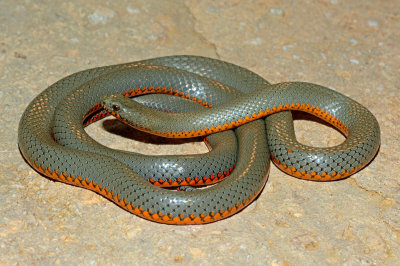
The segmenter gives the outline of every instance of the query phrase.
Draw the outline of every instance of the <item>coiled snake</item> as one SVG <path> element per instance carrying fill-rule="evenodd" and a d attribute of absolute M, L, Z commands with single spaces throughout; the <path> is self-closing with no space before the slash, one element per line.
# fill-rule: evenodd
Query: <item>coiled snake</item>
<path fill-rule="evenodd" d="M 365 166 L 375 156 L 380 144 L 380 132 L 377 120 L 364 106 L 337 92 L 314 84 L 298 82 L 271 84 L 253 72 L 230 63 L 208 58 L 193 56 L 171 56 L 118 65 L 95 68 L 73 74 L 53 84 L 36 97 L 25 110 L 19 125 L 18 140 L 20 151 L 29 164 L 39 172 L 53 179 L 92 190 L 104 196 L 130 212 L 153 221 L 172 224 L 188 224 L 209 223 L 229 216 L 244 208 L 260 193 L 267 179 L 270 158 L 282 170 L 296 177 L 313 180 L 333 180 L 347 177 Z M 85 126 L 110 114 L 141 130 L 168 137 L 181 137 L 206 136 L 211 149 L 208 154 L 176 156 L 147 156 L 130 152 L 112 150 L 91 139 L 84 130 Z M 336 127 L 346 136 L 346 140 L 338 146 L 326 148 L 309 147 L 296 141 L 291 113 L 286 110 L 298 110 L 307 112 L 319 117 Z M 188 186 L 216 184 L 202 189 L 187 189 Z M 178 187 L 183 186 L 181 191 L 162 188 L 162 186 Z M 140 95 L 133 100 L 127 98 Z"/>

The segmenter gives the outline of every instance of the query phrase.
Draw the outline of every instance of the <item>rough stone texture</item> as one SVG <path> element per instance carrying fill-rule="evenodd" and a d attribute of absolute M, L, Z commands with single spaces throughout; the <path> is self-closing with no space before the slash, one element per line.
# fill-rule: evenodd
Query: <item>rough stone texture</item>
<path fill-rule="evenodd" d="M 300 265 L 396 265 L 400 259 L 399 103 L 400 99 L 400 10 L 398 1 L 370 1 L 318 0 L 296 1 L 261 0 L 247 1 L 232 0 L 218 1 L 62 1 L 2 0 L 0 4 L 0 106 L 2 114 L 0 152 L 0 264 L 80 264 L 84 265 L 121 264 L 201 264 Z M 319 83 L 338 90 L 364 104 L 375 114 L 381 125 L 382 143 L 379 154 L 367 168 L 345 180 L 327 183 L 306 182 L 286 175 L 273 167 L 267 185 L 259 198 L 244 211 L 228 219 L 210 225 L 177 227 L 152 223 L 130 214 L 92 192 L 52 181 L 38 174 L 24 162 L 18 151 L 16 140 L 18 121 L 24 109 L 34 96 L 58 79 L 82 69 L 172 54 L 193 54 L 219 58 L 248 67 L 273 82 L 297 80 Z M 207 151 L 202 143 L 165 145 L 164 140 L 136 132 L 130 133 L 119 123 L 107 120 L 91 126 L 87 129 L 95 138 L 113 147 L 149 153 L 186 153 Z M 338 132 L 310 121 L 297 120 L 296 125 L 298 137 L 303 143 L 319 146 L 333 145 L 343 140 Z"/>

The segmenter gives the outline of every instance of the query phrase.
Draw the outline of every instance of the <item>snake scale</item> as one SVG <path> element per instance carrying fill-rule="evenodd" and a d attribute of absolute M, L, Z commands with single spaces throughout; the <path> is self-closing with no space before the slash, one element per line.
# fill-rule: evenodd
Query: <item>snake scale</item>
<path fill-rule="evenodd" d="M 75 73 L 56 82 L 41 93 L 28 105 L 20 121 L 18 133 L 18 143 L 22 155 L 33 168 L 48 177 L 59 181 L 92 190 L 111 200 L 124 209 L 141 217 L 157 222 L 171 224 L 197 224 L 213 222 L 231 216 L 252 202 L 261 191 L 267 179 L 271 159 L 283 171 L 299 178 L 322 181 L 341 179 L 354 173 L 366 165 L 375 156 L 380 144 L 380 132 L 377 120 L 366 108 L 353 100 L 337 92 L 315 84 L 300 82 L 291 82 L 271 84 L 257 74 L 236 65 L 219 60 L 195 56 L 169 56 L 129 63 L 95 68 Z M 181 138 L 202 136 L 211 149 L 207 154 L 163 156 L 150 156 L 107 148 L 89 137 L 83 127 L 110 114 L 141 130 L 166 137 Z M 310 147 L 296 141 L 290 109 L 310 113 L 330 123 L 346 136 L 346 140 L 337 146 L 325 148 Z M 201 189 L 193 189 L 194 186 L 214 184 Z M 164 187 L 181 188 L 176 190 Z"/>

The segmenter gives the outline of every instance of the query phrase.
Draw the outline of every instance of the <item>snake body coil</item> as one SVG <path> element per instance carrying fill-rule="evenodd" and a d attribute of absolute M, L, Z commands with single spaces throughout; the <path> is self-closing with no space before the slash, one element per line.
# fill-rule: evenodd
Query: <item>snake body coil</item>
<path fill-rule="evenodd" d="M 110 199 L 126 210 L 150 220 L 173 224 L 194 224 L 211 222 L 230 216 L 246 206 L 260 193 L 266 181 L 271 157 L 280 169 L 296 177 L 313 180 L 333 180 L 347 177 L 367 164 L 377 152 L 380 142 L 379 126 L 375 118 L 366 108 L 342 94 L 314 84 L 296 82 L 271 85 L 253 72 L 229 63 L 213 59 L 193 56 L 172 56 L 86 70 L 69 76 L 55 83 L 40 94 L 29 104 L 20 121 L 18 139 L 20 150 L 25 159 L 38 171 L 50 178 L 92 190 Z M 145 131 L 168 137 L 183 137 L 206 136 L 212 150 L 208 154 L 179 156 L 146 156 L 129 152 L 112 150 L 99 144 L 88 136 L 83 127 L 109 114 L 113 114 L 125 122 Z M 309 147 L 297 142 L 294 133 L 291 115 L 287 110 L 298 110 L 311 113 L 331 123 L 346 136 L 346 140 L 338 146 L 326 148 Z M 167 190 L 159 186 L 190 186 L 210 184 L 219 181 L 216 185 L 198 190 L 187 189 L 183 191 Z M 126 97 L 135 97 L 133 101 Z"/>

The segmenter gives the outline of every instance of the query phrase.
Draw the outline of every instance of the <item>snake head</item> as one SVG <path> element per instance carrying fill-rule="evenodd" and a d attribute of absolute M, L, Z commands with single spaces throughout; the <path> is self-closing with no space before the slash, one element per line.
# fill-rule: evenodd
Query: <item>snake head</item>
<path fill-rule="evenodd" d="M 146 129 L 152 125 L 156 111 L 141 104 L 131 99 L 120 94 L 108 94 L 101 97 L 101 103 L 106 111 L 118 119 L 127 124 L 141 130 L 147 131 Z"/>
<path fill-rule="evenodd" d="M 117 118 L 123 122 L 132 126 L 137 125 L 140 111 L 139 108 L 140 108 L 139 104 L 132 100 L 120 94 L 110 94 L 108 95 L 104 95 L 101 99 L 101 103 L 106 111 Z"/>
<path fill-rule="evenodd" d="M 124 110 L 125 104 L 124 104 L 127 99 L 123 96 L 119 94 L 108 94 L 110 95 L 106 95 L 102 96 L 101 101 L 102 104 L 104 109 L 110 113 L 114 114 L 113 115 L 125 112 L 128 110 Z"/>

